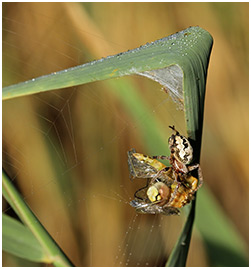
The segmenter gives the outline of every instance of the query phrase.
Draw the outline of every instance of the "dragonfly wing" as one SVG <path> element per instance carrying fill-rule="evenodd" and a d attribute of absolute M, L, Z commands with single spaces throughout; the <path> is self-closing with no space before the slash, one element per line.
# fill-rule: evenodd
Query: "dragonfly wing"
<path fill-rule="evenodd" d="M 133 149 L 129 151 L 128 152 L 128 165 L 131 179 L 136 178 L 151 178 L 155 176 L 157 172 L 157 171 L 154 167 L 150 165 L 145 162 L 138 159 L 132 154 L 137 152 Z"/>
<path fill-rule="evenodd" d="M 143 201 L 140 201 L 136 199 L 134 201 L 133 199 L 130 203 L 131 206 L 136 208 L 136 212 L 142 213 L 145 214 L 156 214 L 171 215 L 179 215 L 180 213 L 180 212 L 177 208 L 171 207 L 164 207 L 160 206 L 157 204 L 147 203 Z"/>

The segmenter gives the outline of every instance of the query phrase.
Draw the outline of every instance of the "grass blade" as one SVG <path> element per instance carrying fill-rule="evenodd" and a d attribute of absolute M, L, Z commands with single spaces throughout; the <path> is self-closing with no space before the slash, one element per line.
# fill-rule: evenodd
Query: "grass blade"
<path fill-rule="evenodd" d="M 44 251 L 38 241 L 34 236 L 29 229 L 20 222 L 9 216 L 3 213 L 2 220 L 2 232 L 3 238 L 2 236 L 3 250 L 21 258 L 36 262 L 46 262 L 47 257 Z"/>
<path fill-rule="evenodd" d="M 209 33 L 199 27 L 191 27 L 183 31 L 132 50 L 85 64 L 37 78 L 24 82 L 3 88 L 2 96 L 3 100 L 7 99 L 56 89 L 69 87 L 96 81 L 136 74 L 151 70 L 162 69 L 172 65 L 177 64 L 182 67 L 186 65 L 186 54 L 193 54 L 193 50 L 197 48 L 198 44 L 197 40 L 200 38 L 204 39 L 210 37 Z"/>
<path fill-rule="evenodd" d="M 56 243 L 51 237 L 36 217 L 24 201 L 18 192 L 13 185 L 7 174 L 3 171 L 2 175 L 3 189 L 3 194 L 6 200 L 12 205 L 14 204 L 13 208 L 17 214 L 24 224 L 28 227 L 35 237 L 40 244 L 44 252 L 44 261 L 47 263 L 52 263 L 56 266 L 71 266 L 73 265 Z"/>
<path fill-rule="evenodd" d="M 180 236 L 175 245 L 172 251 L 166 264 L 166 266 L 171 267 L 184 267 L 186 263 L 189 247 L 192 231 L 195 215 L 195 205 L 196 200 L 193 200 L 191 205 L 189 205 L 191 208 L 185 224 Z"/>
<path fill-rule="evenodd" d="M 207 68 L 208 67 L 211 50 L 213 43 L 213 38 L 209 35 L 200 39 L 200 48 L 197 47 L 191 50 L 186 56 L 187 61 L 181 63 L 181 67 L 184 73 L 184 98 L 185 116 L 188 136 L 194 149 L 194 162 L 199 163 L 200 156 L 201 140 L 203 124 L 204 102 L 206 86 Z M 171 254 L 167 263 L 167 266 L 185 266 L 190 243 L 195 214 L 195 209 L 196 199 L 191 204 L 190 211 L 182 232 L 178 241 Z"/>

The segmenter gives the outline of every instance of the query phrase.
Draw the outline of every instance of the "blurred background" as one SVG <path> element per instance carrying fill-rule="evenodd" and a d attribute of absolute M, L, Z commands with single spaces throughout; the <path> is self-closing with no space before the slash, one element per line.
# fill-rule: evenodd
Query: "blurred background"
<path fill-rule="evenodd" d="M 143 111 L 139 119 L 132 118 L 129 109 L 123 105 L 116 92 L 107 81 L 91 83 L 81 86 L 9 100 L 3 102 L 3 166 L 26 201 L 53 237 L 76 266 L 163 266 L 182 228 L 184 221 L 184 213 L 179 217 L 137 215 L 128 203 L 137 189 L 145 182 L 129 180 L 126 152 L 132 148 L 149 155 L 164 155 L 166 151 L 153 153 L 143 137 L 140 127 L 148 122 L 150 116 L 156 120 L 156 127 L 163 131 L 167 139 L 171 133 L 167 125 L 175 125 L 181 133 L 185 133 L 184 115 L 157 83 L 143 77 L 132 76 L 115 80 L 133 86 L 149 113 Z M 208 74 L 201 156 L 201 165 L 204 177 L 204 188 L 209 188 L 221 211 L 233 227 L 243 244 L 243 255 L 247 257 L 248 249 L 249 228 L 248 135 L 248 89 L 249 3 L 3 3 L 3 87 L 135 48 L 192 26 L 200 26 L 209 32 L 214 39 Z M 204 243 L 202 236 L 195 226 L 187 266 L 208 266 L 217 265 Z M 3 253 L 3 266 L 35 266 L 39 265 Z M 3 212 L 14 216 L 14 212 L 3 199 Z M 158 141 L 152 141 L 151 148 Z M 197 214 L 198 219 L 204 217 Z"/>

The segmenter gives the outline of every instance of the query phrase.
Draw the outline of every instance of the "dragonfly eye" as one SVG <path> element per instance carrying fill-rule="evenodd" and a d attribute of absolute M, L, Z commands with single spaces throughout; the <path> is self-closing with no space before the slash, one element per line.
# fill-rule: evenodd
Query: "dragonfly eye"
<path fill-rule="evenodd" d="M 160 201 L 164 199 L 167 200 L 170 194 L 170 189 L 167 185 L 162 182 L 158 182 L 148 188 L 147 193 L 147 195 L 150 201 L 152 202 L 156 202 Z"/>
<path fill-rule="evenodd" d="M 149 187 L 147 191 L 147 195 L 150 201 L 153 202 L 154 202 L 161 199 L 161 197 L 160 197 L 158 189 L 154 186 L 150 186 L 152 187 Z"/>

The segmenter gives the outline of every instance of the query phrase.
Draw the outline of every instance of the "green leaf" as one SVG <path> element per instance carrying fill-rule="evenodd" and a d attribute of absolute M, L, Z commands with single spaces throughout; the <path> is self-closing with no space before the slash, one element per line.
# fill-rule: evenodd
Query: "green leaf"
<path fill-rule="evenodd" d="M 15 211 L 24 224 L 28 227 L 43 249 L 44 257 L 44 261 L 47 263 L 52 263 L 56 266 L 72 266 L 72 264 L 69 259 L 68 259 L 60 248 L 46 230 L 42 225 L 28 206 L 22 198 L 18 191 L 15 188 L 5 171 L 3 171 L 2 174 L 3 194 L 5 198 Z"/>
<path fill-rule="evenodd" d="M 199 34 L 197 37 L 198 39 L 198 46 L 194 47 L 186 53 L 183 52 L 183 55 L 186 55 L 186 61 L 179 62 L 184 74 L 184 98 L 185 116 L 188 136 L 194 149 L 194 162 L 199 164 L 203 124 L 204 102 L 206 87 L 207 68 L 208 66 L 213 40 L 210 35 Z M 185 266 L 190 243 L 195 213 L 195 205 L 196 199 L 191 204 L 190 211 L 182 232 L 173 250 L 167 263 L 167 266 Z"/>
<path fill-rule="evenodd" d="M 166 266 L 171 267 L 183 267 L 187 264 L 186 263 L 189 247 L 192 231 L 194 221 L 195 213 L 195 204 L 196 200 L 193 200 L 191 205 L 189 205 L 190 207 L 190 211 L 183 229 L 178 240 L 177 241 L 172 251 L 166 264 Z"/>
<path fill-rule="evenodd" d="M 136 74 L 147 76 L 143 72 L 152 70 L 161 69 L 177 64 L 183 69 L 186 65 L 190 65 L 190 60 L 187 64 L 187 55 L 193 56 L 194 50 L 197 51 L 200 45 L 199 39 L 210 39 L 211 37 L 209 33 L 199 27 L 192 27 L 185 30 L 164 38 L 129 51 L 85 64 L 37 78 L 24 82 L 3 88 L 2 96 L 3 100 L 7 99 L 56 89 L 69 87 L 96 81 Z"/>
<path fill-rule="evenodd" d="M 28 228 L 20 222 L 9 216 L 3 213 L 2 218 L 2 244 L 3 250 L 7 252 L 17 256 L 31 261 L 40 262 L 46 262 L 46 256 L 41 246 L 38 241 Z"/>

